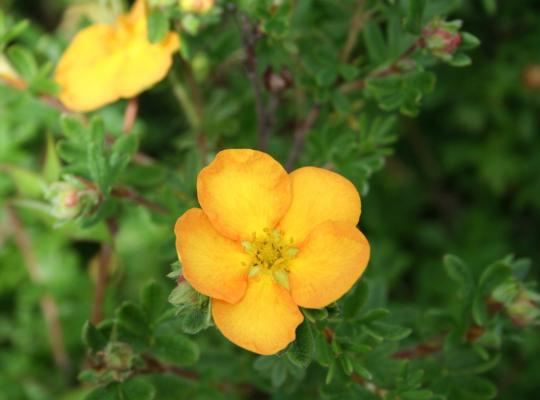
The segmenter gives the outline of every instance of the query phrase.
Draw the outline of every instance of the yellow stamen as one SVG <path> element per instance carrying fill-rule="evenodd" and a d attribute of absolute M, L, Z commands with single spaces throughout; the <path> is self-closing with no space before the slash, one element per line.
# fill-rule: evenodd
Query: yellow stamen
<path fill-rule="evenodd" d="M 286 241 L 281 232 L 277 229 L 272 230 L 264 229 L 261 235 L 252 234 L 252 241 L 245 240 L 241 242 L 242 246 L 247 253 L 251 255 L 250 268 L 248 275 L 250 278 L 258 276 L 261 273 L 271 273 L 277 283 L 289 290 L 289 283 L 288 279 L 289 265 L 290 260 L 295 257 L 299 250 L 298 248 L 292 247 L 292 241 Z"/>

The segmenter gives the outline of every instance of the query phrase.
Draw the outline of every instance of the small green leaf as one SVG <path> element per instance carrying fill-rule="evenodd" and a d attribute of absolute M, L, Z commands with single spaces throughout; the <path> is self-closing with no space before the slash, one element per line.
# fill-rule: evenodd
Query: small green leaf
<path fill-rule="evenodd" d="M 38 71 L 38 67 L 34 57 L 31 52 L 19 45 L 15 45 L 8 48 L 7 54 L 16 71 L 21 75 L 24 80 L 28 82 L 34 78 Z"/>
<path fill-rule="evenodd" d="M 158 8 L 151 10 L 151 11 L 148 17 L 148 38 L 151 43 L 157 43 L 161 41 L 165 36 L 168 32 L 169 28 L 168 18 L 164 11 Z"/>
<path fill-rule="evenodd" d="M 433 398 L 433 392 L 432 392 L 428 390 L 406 390 L 408 391 L 401 392 L 399 396 L 400 399 L 407 400 L 428 400 Z"/>
<path fill-rule="evenodd" d="M 474 280 L 471 272 L 464 262 L 459 258 L 453 255 L 449 254 L 444 257 L 443 261 L 445 269 L 449 277 L 459 285 L 461 291 L 465 295 L 469 294 L 472 290 L 474 286 Z"/>
<path fill-rule="evenodd" d="M 142 288 L 141 295 L 141 303 L 143 311 L 145 312 L 149 321 L 154 322 L 160 317 L 164 310 L 167 303 L 166 297 L 162 287 L 155 281 L 151 281 Z"/>
<path fill-rule="evenodd" d="M 100 189 L 102 193 L 106 196 L 108 195 L 111 188 L 111 175 L 104 145 L 104 138 L 105 134 L 102 119 L 96 118 L 91 122 L 90 133 L 88 138 L 86 158 L 88 170 L 92 179 Z"/>
<path fill-rule="evenodd" d="M 463 53 L 457 53 L 450 59 L 449 64 L 455 67 L 462 67 L 469 66 L 472 62 L 471 58 L 467 55 Z"/>
<path fill-rule="evenodd" d="M 300 367 L 305 368 L 310 364 L 313 357 L 315 344 L 314 343 L 314 339 L 310 323 L 308 321 L 304 321 L 296 330 L 296 340 L 292 343 L 287 352 L 288 357 L 292 363 Z"/>
<path fill-rule="evenodd" d="M 141 337 L 146 338 L 149 334 L 149 330 L 148 321 L 145 314 L 137 304 L 130 302 L 126 302 L 117 310 L 116 315 L 119 326 L 123 330 L 136 337 Z"/>
<path fill-rule="evenodd" d="M 63 114 L 60 119 L 60 124 L 62 131 L 66 137 L 71 141 L 78 142 L 83 142 L 86 138 L 87 133 L 85 128 L 79 119 L 67 114 Z"/>
<path fill-rule="evenodd" d="M 155 399 L 156 391 L 153 385 L 147 381 L 139 378 L 134 378 L 123 382 L 121 385 L 121 390 L 123 394 L 122 400 L 151 400 Z"/>
<path fill-rule="evenodd" d="M 278 387 L 282 386 L 286 379 L 287 373 L 287 371 L 285 363 L 281 362 L 275 362 L 273 365 L 271 372 L 271 382 L 274 387 Z"/>
<path fill-rule="evenodd" d="M 137 151 L 138 141 L 136 135 L 131 134 L 129 135 L 124 135 L 117 139 L 113 145 L 111 149 L 109 164 L 110 164 L 111 173 L 115 178 L 122 172 L 129 163 L 133 154 Z"/>
<path fill-rule="evenodd" d="M 408 5 L 407 14 L 404 22 L 405 28 L 409 32 L 415 34 L 419 34 L 421 30 L 422 26 L 422 20 L 425 7 L 426 3 L 426 0 L 409 0 Z"/>
<path fill-rule="evenodd" d="M 195 334 L 205 329 L 210 325 L 211 321 L 210 310 L 208 305 L 207 307 L 203 307 L 187 308 L 182 311 L 182 321 L 181 328 L 184 333 L 191 334 Z"/>
<path fill-rule="evenodd" d="M 309 309 L 303 308 L 302 311 L 306 318 L 313 323 L 317 321 L 326 319 L 328 316 L 328 312 L 326 308 L 318 309 Z"/>
<path fill-rule="evenodd" d="M 370 20 L 365 26 L 363 30 L 364 37 L 364 41 L 371 61 L 375 64 L 380 64 L 386 60 L 387 54 L 387 49 L 381 28 L 376 21 Z"/>
<path fill-rule="evenodd" d="M 497 395 L 497 391 L 496 387 L 492 383 L 485 379 L 479 377 L 471 376 L 464 376 L 460 377 L 458 386 L 456 384 L 456 389 L 462 394 L 478 400 L 486 400 L 493 399 Z"/>
<path fill-rule="evenodd" d="M 354 371 L 363 378 L 367 380 L 372 380 L 373 376 L 369 370 L 363 365 L 359 362 L 357 361 L 353 361 L 353 363 Z"/>
<path fill-rule="evenodd" d="M 353 363 L 350 357 L 346 354 L 342 354 L 342 355 L 339 359 L 339 361 L 344 373 L 348 376 L 352 375 L 353 371 L 354 373 L 354 368 Z"/>
<path fill-rule="evenodd" d="M 360 281 L 356 286 L 352 292 L 345 299 L 343 303 L 343 317 L 346 319 L 353 319 L 357 317 L 359 313 L 367 298 L 369 291 L 368 285 L 364 281 Z"/>
<path fill-rule="evenodd" d="M 461 38 L 462 42 L 461 43 L 460 48 L 464 50 L 469 50 L 473 49 L 477 47 L 481 44 L 481 41 L 475 36 L 470 33 L 466 32 L 461 32 Z"/>
<path fill-rule="evenodd" d="M 484 297 L 479 291 L 475 296 L 473 302 L 472 308 L 472 312 L 473 318 L 476 324 L 480 326 L 485 326 L 488 321 L 488 316 L 486 307 L 486 303 Z"/>
<path fill-rule="evenodd" d="M 503 260 L 499 260 L 486 268 L 481 275 L 479 281 L 479 287 L 483 293 L 491 293 L 495 288 L 503 283 L 512 277 L 512 271 L 509 264 Z"/>
<path fill-rule="evenodd" d="M 377 309 L 372 309 L 368 311 L 361 315 L 358 319 L 359 322 L 363 322 L 366 323 L 377 320 L 386 318 L 390 315 L 390 311 L 388 309 L 382 308 L 375 308 Z"/>
<path fill-rule="evenodd" d="M 199 357 L 199 348 L 196 343 L 184 335 L 178 334 L 172 335 L 160 335 L 155 338 L 154 350 L 157 357 L 164 361 L 180 365 L 190 365 L 196 363 Z"/>
<path fill-rule="evenodd" d="M 57 153 L 55 144 L 52 136 L 49 132 L 47 135 L 46 154 L 42 173 L 45 180 L 50 183 L 51 182 L 57 181 L 60 177 L 62 167 Z"/>
<path fill-rule="evenodd" d="M 393 324 L 375 321 L 363 326 L 364 331 L 372 336 L 376 338 L 381 338 L 392 341 L 398 341 L 404 339 L 412 333 L 412 329 Z"/>
<path fill-rule="evenodd" d="M 120 383 L 113 383 L 106 386 L 98 388 L 89 393 L 85 398 L 85 400 L 120 400 L 121 393 L 119 393 L 120 389 Z"/>
<path fill-rule="evenodd" d="M 87 320 L 83 327 L 82 334 L 82 340 L 85 345 L 86 346 L 94 351 L 101 350 L 106 346 L 107 342 L 106 338 L 102 334 L 99 330 L 98 330 Z"/>

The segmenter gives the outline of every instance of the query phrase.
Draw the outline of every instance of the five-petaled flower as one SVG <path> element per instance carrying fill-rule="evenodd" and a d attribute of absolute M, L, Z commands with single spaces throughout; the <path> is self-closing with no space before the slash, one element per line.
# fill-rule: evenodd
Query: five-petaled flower
<path fill-rule="evenodd" d="M 197 182 L 197 194 L 201 207 L 188 210 L 178 220 L 175 227 L 177 253 L 182 263 L 184 277 L 195 289 L 211 298 L 213 319 L 220 331 L 230 340 L 241 347 L 260 354 L 275 354 L 295 339 L 295 329 L 304 320 L 299 308 L 322 308 L 336 301 L 350 289 L 366 268 L 370 253 L 370 247 L 364 235 L 356 228 L 361 212 L 360 196 L 352 183 L 338 174 L 321 168 L 305 167 L 288 174 L 279 163 L 265 153 L 246 149 L 220 151 L 212 163 L 200 171 Z"/>
<path fill-rule="evenodd" d="M 145 0 L 137 0 L 129 13 L 119 16 L 114 24 L 94 24 L 78 32 L 60 60 L 55 73 L 55 80 L 61 86 L 60 99 L 67 107 L 75 111 L 90 111 L 120 99 L 133 97 L 163 79 L 172 65 L 172 55 L 179 47 L 179 39 L 176 33 L 168 32 L 160 42 L 153 44 L 147 39 L 147 12 Z"/>

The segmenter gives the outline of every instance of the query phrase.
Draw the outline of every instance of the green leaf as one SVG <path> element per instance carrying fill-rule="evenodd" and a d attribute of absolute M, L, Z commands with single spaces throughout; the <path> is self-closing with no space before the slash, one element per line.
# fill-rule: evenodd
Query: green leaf
<path fill-rule="evenodd" d="M 491 293 L 495 288 L 503 283 L 512 277 L 512 271 L 510 265 L 504 260 L 499 260 L 486 268 L 481 275 L 479 281 L 479 287 L 483 293 Z"/>
<path fill-rule="evenodd" d="M 113 383 L 106 386 L 98 388 L 89 393 L 85 398 L 85 400 L 121 400 L 120 383 Z"/>
<path fill-rule="evenodd" d="M 412 329 L 398 325 L 386 323 L 375 321 L 367 325 L 363 325 L 362 329 L 368 334 L 377 339 L 385 339 L 391 341 L 398 341 L 404 339 L 412 333 Z"/>
<path fill-rule="evenodd" d="M 153 400 L 156 395 L 156 391 L 153 385 L 147 381 L 139 378 L 125 380 L 121 385 L 121 390 L 123 394 L 122 400 Z"/>
<path fill-rule="evenodd" d="M 199 358 L 199 348 L 196 343 L 184 335 L 178 334 L 172 335 L 162 335 L 156 336 L 154 345 L 152 346 L 157 357 L 164 361 L 180 365 L 190 365 L 196 363 Z"/>
<path fill-rule="evenodd" d="M 326 308 L 318 309 L 309 309 L 303 308 L 302 311 L 306 318 L 310 321 L 314 323 L 317 321 L 321 320 L 325 320 L 328 316 L 328 312 Z"/>
<path fill-rule="evenodd" d="M 460 48 L 464 50 L 469 50 L 473 49 L 477 47 L 481 44 L 481 42 L 477 37 L 470 33 L 466 32 L 461 32 L 461 38 L 462 42 L 461 43 Z"/>
<path fill-rule="evenodd" d="M 455 67 L 462 67 L 469 66 L 472 62 L 471 58 L 467 55 L 463 53 L 457 53 L 450 59 L 449 64 Z"/>
<path fill-rule="evenodd" d="M 352 292 L 346 297 L 343 303 L 343 317 L 346 319 L 353 319 L 357 317 L 365 302 L 369 293 L 369 289 L 368 285 L 364 281 L 360 281 L 356 286 Z"/>
<path fill-rule="evenodd" d="M 117 139 L 111 148 L 111 152 L 109 162 L 111 173 L 116 178 L 125 168 L 129 163 L 133 154 L 136 152 L 138 145 L 138 141 L 136 135 L 132 134 L 124 135 Z"/>
<path fill-rule="evenodd" d="M 138 378 L 133 379 L 120 383 L 113 383 L 103 387 L 97 388 L 85 397 L 85 400 L 151 400 L 155 399 L 156 391 L 152 384 L 151 384 L 145 380 Z"/>
<path fill-rule="evenodd" d="M 45 180 L 50 183 L 51 182 L 57 181 L 60 177 L 62 167 L 57 153 L 55 144 L 52 135 L 48 132 L 47 137 L 46 152 L 44 164 L 42 173 Z"/>
<path fill-rule="evenodd" d="M 211 319 L 209 305 L 207 307 L 203 307 L 187 308 L 182 311 L 182 321 L 181 328 L 184 333 L 191 334 L 195 334 L 207 328 L 211 323 Z"/>
<path fill-rule="evenodd" d="M 287 352 L 288 357 L 292 363 L 300 367 L 305 368 L 310 364 L 314 354 L 314 349 L 315 345 L 311 325 L 308 321 L 304 321 L 296 330 L 296 340 L 292 343 Z"/>
<path fill-rule="evenodd" d="M 426 3 L 426 0 L 409 0 L 408 3 L 407 15 L 406 15 L 404 23 L 405 29 L 409 32 L 415 34 L 419 34 L 421 30 L 422 26 L 422 19 Z"/>
<path fill-rule="evenodd" d="M 120 328 L 124 331 L 135 337 L 146 339 L 150 332 L 147 318 L 145 314 L 139 306 L 132 302 L 126 302 L 117 310 L 116 314 L 117 320 Z"/>
<path fill-rule="evenodd" d="M 162 314 L 165 308 L 167 301 L 165 294 L 162 287 L 155 281 L 151 281 L 144 286 L 141 292 L 141 302 L 142 308 L 150 322 L 155 322 Z"/>
<path fill-rule="evenodd" d="M 455 388 L 462 394 L 478 400 L 484 400 L 493 399 L 497 395 L 497 391 L 496 387 L 492 383 L 485 379 L 479 377 L 471 376 L 464 376 L 460 378 L 458 383 Z"/>
<path fill-rule="evenodd" d="M 165 36 L 168 32 L 169 28 L 168 18 L 165 12 L 158 8 L 151 10 L 147 20 L 148 28 L 148 38 L 151 43 L 157 43 L 161 41 Z"/>
<path fill-rule="evenodd" d="M 472 308 L 472 312 L 473 318 L 476 324 L 480 326 L 485 326 L 488 321 L 488 316 L 486 307 L 486 303 L 484 297 L 481 292 L 477 292 L 475 296 L 473 302 Z"/>
<path fill-rule="evenodd" d="M 95 328 L 89 321 L 85 321 L 87 322 L 83 325 L 82 336 L 82 340 L 85 346 L 95 351 L 103 349 L 106 346 L 107 342 L 106 338 L 102 334 L 102 333 Z"/>
<path fill-rule="evenodd" d="M 65 136 L 71 141 L 78 142 L 82 143 L 86 138 L 87 134 L 86 129 L 80 120 L 68 114 L 65 114 L 60 117 L 60 126 Z"/>
<path fill-rule="evenodd" d="M 286 379 L 287 373 L 287 371 L 285 363 L 281 362 L 275 362 L 273 365 L 271 372 L 271 382 L 274 387 L 278 387 L 282 386 Z"/>
<path fill-rule="evenodd" d="M 31 81 L 36 75 L 38 71 L 38 67 L 34 57 L 32 53 L 23 47 L 16 45 L 8 47 L 7 54 L 12 64 L 16 71 L 20 74 L 23 79 L 27 82 Z"/>
<path fill-rule="evenodd" d="M 453 255 L 448 254 L 444 257 L 443 261 L 445 269 L 449 277 L 459 285 L 460 289 L 464 295 L 469 294 L 472 290 L 474 286 L 474 279 L 471 272 L 464 262 L 459 258 Z"/>
<path fill-rule="evenodd" d="M 373 375 L 372 374 L 361 362 L 352 360 L 354 361 L 353 362 L 354 371 L 363 378 L 367 380 L 371 380 L 373 379 Z"/>
<path fill-rule="evenodd" d="M 92 179 L 100 189 L 102 193 L 106 196 L 109 194 L 111 188 L 110 171 L 108 161 L 105 153 L 104 142 L 105 133 L 102 119 L 96 118 L 92 120 L 90 128 L 90 134 L 88 138 L 86 158 L 88 170 Z"/>
<path fill-rule="evenodd" d="M 364 40 L 368 53 L 370 60 L 375 64 L 380 64 L 386 60 L 387 54 L 387 50 L 385 42 L 382 31 L 380 27 L 376 21 L 370 20 L 365 26 L 363 30 Z"/>
<path fill-rule="evenodd" d="M 403 399 L 404 400 L 428 400 L 433 398 L 433 392 L 432 392 L 428 390 L 406 390 L 408 391 L 401 392 L 399 396 L 399 398 Z"/>
<path fill-rule="evenodd" d="M 195 305 L 197 302 L 198 294 L 188 282 L 184 281 L 174 288 L 169 295 L 168 300 L 171 304 L 178 306 L 189 305 Z"/>
<path fill-rule="evenodd" d="M 359 322 L 367 323 L 373 321 L 386 318 L 390 315 L 390 311 L 388 309 L 382 308 L 375 308 L 377 309 L 372 309 L 368 311 L 361 315 L 358 319 Z"/>
<path fill-rule="evenodd" d="M 353 363 L 350 357 L 346 354 L 342 354 L 339 358 L 339 361 L 343 371 L 347 376 L 351 376 L 354 371 L 354 368 Z"/>
<path fill-rule="evenodd" d="M 322 69 L 321 69 L 317 72 L 316 77 L 317 84 L 323 87 L 328 87 L 332 85 L 336 81 L 337 77 L 337 72 L 335 68 L 331 67 L 326 67 Z"/>

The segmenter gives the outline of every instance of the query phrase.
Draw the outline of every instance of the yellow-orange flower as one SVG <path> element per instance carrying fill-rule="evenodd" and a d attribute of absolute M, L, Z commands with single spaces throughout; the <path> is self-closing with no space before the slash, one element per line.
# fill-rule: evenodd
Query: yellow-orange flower
<path fill-rule="evenodd" d="M 179 218 L 175 226 L 177 252 L 182 263 L 184 277 L 195 289 L 211 298 L 213 319 L 221 332 L 230 340 L 241 347 L 260 354 L 273 354 L 283 349 L 295 339 L 295 330 L 304 318 L 298 307 L 321 308 L 337 300 L 351 288 L 366 268 L 369 259 L 370 249 L 366 238 L 356 227 L 361 211 L 360 197 L 353 184 L 342 176 L 321 168 L 305 167 L 288 174 L 279 163 L 265 153 L 246 149 L 236 150 L 232 149 L 219 152 L 214 160 L 199 173 L 197 184 L 198 199 L 202 209 L 192 207 Z"/>
<path fill-rule="evenodd" d="M 189 12 L 200 13 L 202 14 L 208 12 L 212 8 L 214 4 L 214 0 L 180 0 L 180 6 L 182 10 Z"/>
<path fill-rule="evenodd" d="M 74 38 L 60 60 L 55 73 L 55 80 L 61 86 L 60 100 L 69 108 L 76 111 L 90 111 L 122 98 L 130 98 L 147 89 L 165 77 L 172 63 L 172 55 L 179 47 L 178 35 L 169 31 L 159 43 L 151 44 L 147 37 L 147 13 L 145 0 L 137 0 L 129 13 L 118 17 L 114 24 L 94 24 L 80 31 Z"/>

